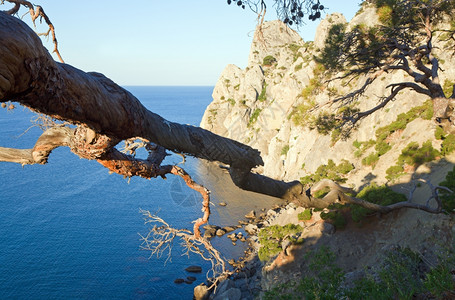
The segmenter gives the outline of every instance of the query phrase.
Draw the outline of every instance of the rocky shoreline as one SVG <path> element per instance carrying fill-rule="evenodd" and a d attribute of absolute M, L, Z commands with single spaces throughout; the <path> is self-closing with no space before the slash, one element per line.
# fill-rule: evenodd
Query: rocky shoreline
<path fill-rule="evenodd" d="M 268 226 L 275 225 L 283 226 L 289 224 L 299 225 L 306 229 L 300 235 L 312 235 L 331 234 L 335 231 L 333 227 L 330 223 L 321 222 L 320 218 L 316 216 L 308 221 L 299 220 L 298 215 L 305 210 L 303 207 L 298 207 L 293 203 L 281 206 L 276 205 L 272 208 L 265 212 L 265 210 L 256 216 L 256 212 L 252 211 L 245 216 L 248 222 L 240 220 L 239 225 L 235 226 L 236 230 L 242 227 L 248 236 L 246 238 L 241 231 L 228 235 L 234 245 L 239 239 L 248 243 L 248 247 L 244 255 L 237 260 L 231 259 L 227 262 L 235 269 L 234 274 L 226 278 L 219 279 L 216 289 L 208 290 L 208 282 L 202 283 L 194 288 L 194 299 L 200 300 L 205 299 L 217 300 L 222 299 L 254 299 L 264 293 L 264 289 L 270 288 L 274 281 L 269 279 L 267 273 L 285 260 L 284 256 L 287 256 L 294 245 L 286 241 L 282 245 L 282 251 L 276 258 L 266 262 L 262 262 L 257 255 L 260 247 L 258 234 L 260 229 Z M 221 228 L 211 225 L 205 225 L 206 237 L 220 236 L 221 231 L 226 231 L 226 228 Z"/>

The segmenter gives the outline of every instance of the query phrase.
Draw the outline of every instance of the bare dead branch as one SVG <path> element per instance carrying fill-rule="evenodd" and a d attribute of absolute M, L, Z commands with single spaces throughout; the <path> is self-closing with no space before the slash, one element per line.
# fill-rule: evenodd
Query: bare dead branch
<path fill-rule="evenodd" d="M 193 231 L 196 239 L 201 237 L 200 233 L 200 229 L 199 227 L 203 224 L 207 223 L 210 215 L 210 192 L 206 188 L 199 184 L 193 181 L 191 177 L 181 168 L 177 166 L 173 166 L 171 170 L 172 174 L 179 176 L 184 180 L 188 187 L 200 193 L 203 198 L 203 208 L 202 206 L 203 217 L 198 219 L 194 223 Z"/>
<path fill-rule="evenodd" d="M 215 282 L 213 282 L 210 288 L 216 284 L 218 280 L 231 274 L 232 272 L 227 270 L 226 266 L 226 262 L 219 251 L 215 249 L 207 239 L 201 236 L 197 237 L 191 233 L 191 231 L 184 229 L 177 229 L 173 228 L 161 218 L 147 211 L 141 209 L 140 211 L 143 215 L 145 219 L 145 223 L 153 225 L 146 235 L 140 235 L 142 242 L 141 249 L 151 251 L 150 257 L 155 256 L 159 258 L 163 255 L 167 255 L 166 262 L 171 259 L 171 253 L 175 240 L 179 239 L 183 248 L 185 249 L 185 254 L 194 253 L 206 260 L 211 262 L 212 268 L 207 273 L 207 278 L 212 277 L 216 278 Z"/>
<path fill-rule="evenodd" d="M 52 128 L 44 132 L 37 141 L 32 149 L 17 149 L 0 147 L 0 161 L 19 163 L 23 165 L 30 164 L 45 164 L 50 154 L 55 148 L 63 146 L 69 146 L 71 142 L 69 137 L 75 132 L 72 129 L 64 127 L 55 127 L 57 128 Z"/>
<path fill-rule="evenodd" d="M 47 15 L 44 11 L 42 7 L 38 5 L 33 5 L 31 2 L 23 0 L 5 0 L 16 5 L 10 10 L 6 12 L 11 15 L 12 15 L 18 12 L 21 5 L 28 8 L 30 13 L 31 18 L 34 25 L 36 20 L 38 17 L 44 19 L 49 28 L 46 33 L 38 34 L 41 35 L 47 36 L 51 33 L 54 46 L 54 50 L 53 51 L 57 56 L 61 63 L 65 63 L 58 49 L 58 44 L 55 32 L 55 28 Z"/>

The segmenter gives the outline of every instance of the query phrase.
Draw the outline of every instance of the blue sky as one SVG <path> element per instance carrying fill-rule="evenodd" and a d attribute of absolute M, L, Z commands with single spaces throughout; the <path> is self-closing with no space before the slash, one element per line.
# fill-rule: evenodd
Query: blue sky
<path fill-rule="evenodd" d="M 73 1 L 51 0 L 36 0 L 34 3 L 42 6 L 55 26 L 60 50 L 65 62 L 85 71 L 96 71 L 102 73 L 121 85 L 214 85 L 225 66 L 231 63 L 244 68 L 247 62 L 253 31 L 257 23 L 255 14 L 247 9 L 243 10 L 234 5 L 228 6 L 225 0 L 170 1 L 138 0 L 130 2 L 117 0 L 103 1 L 83 0 Z M 360 0 L 321 0 L 322 4 L 329 8 L 328 12 L 342 12 L 349 21 L 359 8 Z M 317 22 L 310 22 L 306 25 L 301 27 L 299 32 L 305 41 L 313 40 Z M 269 6 L 267 20 L 275 19 L 274 8 Z M 45 44 L 52 50 L 52 45 L 44 39 Z M 37 31 L 45 31 L 44 26 L 39 26 Z M 26 10 L 21 10 L 21 16 Z"/>

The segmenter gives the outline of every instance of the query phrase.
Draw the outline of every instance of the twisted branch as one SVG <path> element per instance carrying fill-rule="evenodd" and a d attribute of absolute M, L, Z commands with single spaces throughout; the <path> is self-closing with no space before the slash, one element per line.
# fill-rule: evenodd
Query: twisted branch
<path fill-rule="evenodd" d="M 55 32 L 55 28 L 47 15 L 44 11 L 42 7 L 38 5 L 33 5 L 31 2 L 23 0 L 5 0 L 14 4 L 14 7 L 6 12 L 7 14 L 12 15 L 17 13 L 22 5 L 28 8 L 30 13 L 31 19 L 36 28 L 35 20 L 39 17 L 42 19 L 44 19 L 49 28 L 46 33 L 37 34 L 40 36 L 47 36 L 51 33 L 54 46 L 54 50 L 53 51 L 57 56 L 61 63 L 65 63 L 64 62 L 58 49 L 58 44 Z"/>
<path fill-rule="evenodd" d="M 211 262 L 211 268 L 207 273 L 207 278 L 213 277 L 215 280 L 210 287 L 215 286 L 219 280 L 233 273 L 226 269 L 226 263 L 220 252 L 212 246 L 210 242 L 206 238 L 192 234 L 190 230 L 172 228 L 169 224 L 159 217 L 147 211 L 141 209 L 140 212 L 145 218 L 145 224 L 153 224 L 153 225 L 145 236 L 141 235 L 142 244 L 140 249 L 151 251 L 150 257 L 155 256 L 159 258 L 164 254 L 167 254 L 166 262 L 171 259 L 171 252 L 176 238 L 180 239 L 182 247 L 185 249 L 185 254 L 194 253 L 200 256 L 205 260 Z"/>

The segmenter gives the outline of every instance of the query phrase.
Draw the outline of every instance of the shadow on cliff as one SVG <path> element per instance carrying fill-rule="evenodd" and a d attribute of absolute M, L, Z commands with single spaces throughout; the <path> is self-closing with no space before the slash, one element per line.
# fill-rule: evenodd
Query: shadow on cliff
<path fill-rule="evenodd" d="M 326 232 L 322 230 L 315 230 L 305 238 L 303 243 L 299 245 L 291 245 L 274 259 L 266 264 L 263 269 L 263 288 L 269 288 L 274 285 L 303 277 L 310 270 L 305 255 L 326 245 L 336 256 L 336 264 L 346 272 L 360 271 L 368 267 L 374 267 L 382 262 L 386 251 L 398 247 L 408 247 L 412 250 L 423 255 L 426 260 L 436 264 L 436 248 L 448 245 L 452 238 L 452 217 L 445 214 L 432 214 L 420 210 L 404 208 L 382 215 L 377 213 L 367 218 L 361 226 L 349 219 L 344 229 L 333 232 Z M 431 196 L 431 190 L 428 184 L 422 183 L 418 184 L 417 179 L 423 178 L 436 185 L 445 180 L 447 173 L 455 167 L 455 154 L 449 160 L 444 158 L 417 168 L 413 173 L 407 174 L 401 178 L 400 182 L 388 184 L 390 188 L 408 197 L 416 182 L 416 186 L 411 202 L 425 204 Z M 376 176 L 369 172 L 362 182 L 364 187 L 373 182 Z M 320 223 L 325 223 L 319 219 L 316 223 L 306 226 L 305 230 L 309 230 Z"/>

